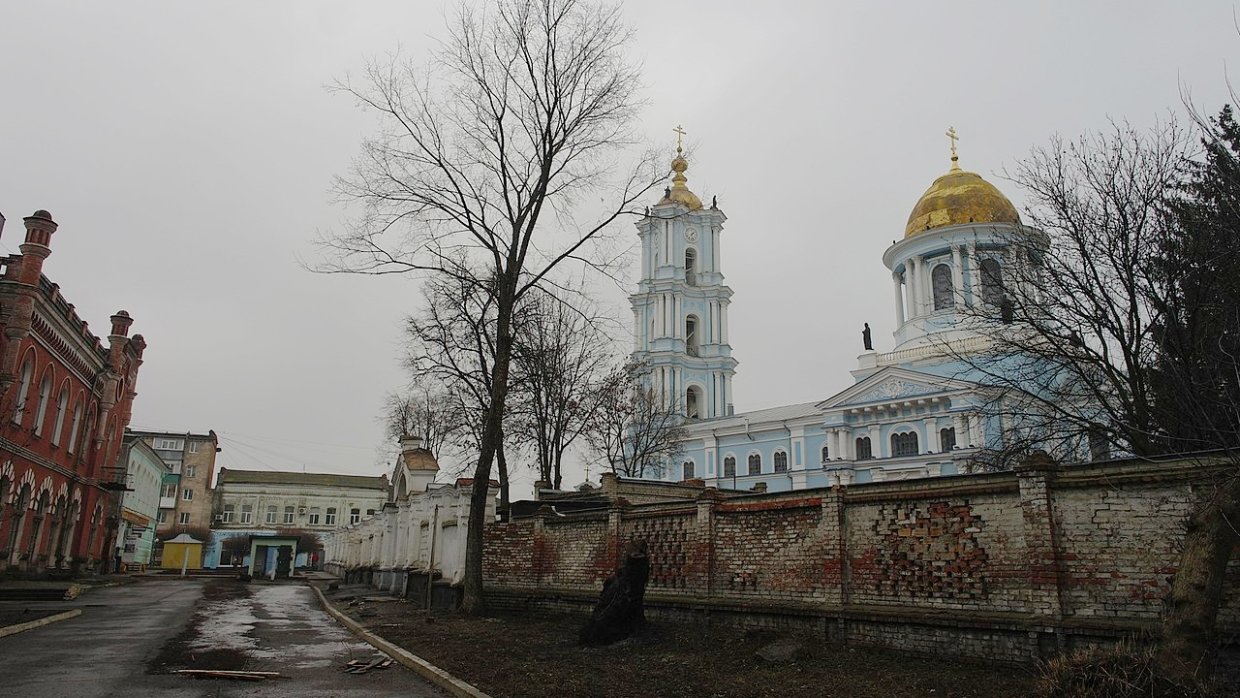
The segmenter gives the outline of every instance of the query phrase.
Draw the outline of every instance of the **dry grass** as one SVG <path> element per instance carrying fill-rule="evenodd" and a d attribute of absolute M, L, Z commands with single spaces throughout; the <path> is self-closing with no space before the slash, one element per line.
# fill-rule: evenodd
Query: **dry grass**
<path fill-rule="evenodd" d="M 1080 650 L 1071 654 L 1045 662 L 1034 693 L 1035 698 L 1213 698 L 1235 695 L 1233 691 L 1217 685 L 1197 682 L 1192 685 L 1184 685 L 1168 680 L 1157 673 L 1153 658 L 1153 648 L 1122 643 L 1112 647 Z"/>

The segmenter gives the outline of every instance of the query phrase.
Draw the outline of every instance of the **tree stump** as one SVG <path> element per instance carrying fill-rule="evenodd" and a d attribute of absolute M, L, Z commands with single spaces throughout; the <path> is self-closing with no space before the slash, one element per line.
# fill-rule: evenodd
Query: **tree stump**
<path fill-rule="evenodd" d="M 579 638 L 581 644 L 592 646 L 608 645 L 630 637 L 644 624 L 644 594 L 650 570 L 646 541 L 642 540 L 628 541 L 619 567 L 605 582 L 590 619 L 580 633 Z"/>

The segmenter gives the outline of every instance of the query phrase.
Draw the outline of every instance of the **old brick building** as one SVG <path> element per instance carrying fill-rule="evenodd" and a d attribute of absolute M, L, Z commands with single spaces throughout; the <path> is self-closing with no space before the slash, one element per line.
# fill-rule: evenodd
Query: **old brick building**
<path fill-rule="evenodd" d="M 43 272 L 44 262 L 51 253 L 51 239 L 58 226 L 47 211 L 41 210 L 24 219 L 26 232 L 19 254 L 0 258 L 0 528 L 0 568 L 17 567 L 32 572 L 80 566 L 90 569 L 108 565 L 117 527 L 116 490 L 124 487 L 124 472 L 117 473 L 114 466 L 121 451 L 125 426 L 129 423 L 139 367 L 146 344 L 141 335 L 127 336 L 133 319 L 124 310 L 113 314 L 106 346 Z"/>

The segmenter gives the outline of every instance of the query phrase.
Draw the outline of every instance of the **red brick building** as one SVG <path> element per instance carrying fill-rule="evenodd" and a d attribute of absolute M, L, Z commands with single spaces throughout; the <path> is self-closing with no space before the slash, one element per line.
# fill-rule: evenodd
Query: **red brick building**
<path fill-rule="evenodd" d="M 131 408 L 145 344 L 141 335 L 127 337 L 132 320 L 124 310 L 113 315 L 106 347 L 42 271 L 57 225 L 47 211 L 40 210 L 24 219 L 26 234 L 18 255 L 0 258 L 0 569 L 13 566 L 36 574 L 55 568 L 107 569 L 117 527 L 117 489 L 124 487 L 124 473 L 115 470 Z"/>

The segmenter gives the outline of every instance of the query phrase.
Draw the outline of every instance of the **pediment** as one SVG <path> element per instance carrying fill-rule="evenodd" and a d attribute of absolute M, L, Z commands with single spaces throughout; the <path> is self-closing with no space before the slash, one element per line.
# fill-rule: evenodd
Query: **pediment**
<path fill-rule="evenodd" d="M 974 383 L 896 367 L 887 367 L 873 374 L 862 381 L 819 403 L 818 407 L 828 409 L 846 406 L 887 402 L 900 399 L 937 395 L 964 390 L 972 390 L 980 387 Z"/>

